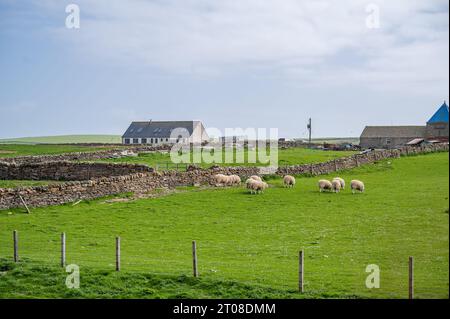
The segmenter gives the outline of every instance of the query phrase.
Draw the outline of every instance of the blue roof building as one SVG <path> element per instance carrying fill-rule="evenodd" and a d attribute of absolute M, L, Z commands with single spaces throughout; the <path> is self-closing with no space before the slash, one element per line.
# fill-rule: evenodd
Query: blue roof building
<path fill-rule="evenodd" d="M 449 108 L 445 101 L 440 108 L 436 112 L 429 120 L 427 123 L 426 138 L 429 140 L 434 140 L 442 142 L 449 142 Z"/>
<path fill-rule="evenodd" d="M 449 108 L 445 101 L 425 125 L 419 126 L 366 126 L 360 137 L 360 146 L 363 148 L 383 148 L 387 149 L 391 148 L 395 148 L 406 145 L 419 145 L 420 143 L 437 142 L 449 142 Z"/>
<path fill-rule="evenodd" d="M 439 123 L 449 123 L 449 108 L 445 101 L 444 102 L 444 103 L 438 110 L 429 120 L 427 123 L 428 124 Z"/>

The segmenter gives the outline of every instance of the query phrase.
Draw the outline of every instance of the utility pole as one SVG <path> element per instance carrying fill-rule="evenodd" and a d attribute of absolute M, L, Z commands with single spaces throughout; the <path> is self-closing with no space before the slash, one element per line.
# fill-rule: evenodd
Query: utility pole
<path fill-rule="evenodd" d="M 311 147 L 312 139 L 312 121 L 310 117 L 309 119 L 309 123 L 308 121 L 307 127 L 309 134 L 309 143 L 308 147 Z"/>

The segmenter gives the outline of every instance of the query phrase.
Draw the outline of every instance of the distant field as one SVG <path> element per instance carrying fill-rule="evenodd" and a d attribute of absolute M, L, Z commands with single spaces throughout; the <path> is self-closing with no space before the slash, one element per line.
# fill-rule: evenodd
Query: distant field
<path fill-rule="evenodd" d="M 318 144 L 327 143 L 334 144 L 347 143 L 356 144 L 354 145 L 359 144 L 360 140 L 358 137 L 348 137 L 338 138 L 328 137 L 330 138 L 325 137 L 323 138 L 318 138 L 312 139 L 312 142 Z"/>
<path fill-rule="evenodd" d="M 38 144 L 42 143 L 49 144 L 61 144 L 84 143 L 121 143 L 121 136 L 117 135 L 62 135 L 60 136 L 54 136 L 32 137 L 15 138 L 7 139 L 0 139 L 0 144 Z"/>
<path fill-rule="evenodd" d="M 37 144 L 33 145 L 23 144 L 0 144 L 0 158 L 30 155 L 48 155 L 75 152 L 84 152 L 117 148 L 121 146 L 96 146 Z M 278 153 L 278 162 L 279 166 L 321 162 L 357 153 L 352 151 L 328 151 L 300 148 L 289 148 L 287 149 L 280 149 Z M 166 163 L 172 161 L 169 153 L 154 152 L 152 153 L 142 153 L 135 157 L 126 157 L 115 159 L 99 160 L 105 162 L 131 163 L 140 164 L 145 164 L 155 168 L 159 164 L 163 169 Z M 237 150 L 234 155 L 235 159 L 239 154 L 244 156 L 245 163 L 225 163 L 225 157 L 222 153 L 222 159 L 223 163 L 216 163 L 222 166 L 263 166 L 267 165 L 260 162 L 252 163 L 248 161 L 249 151 Z M 200 167 L 210 167 L 214 163 L 209 163 L 201 162 Z M 174 168 L 172 164 L 169 168 Z M 191 160 L 193 159 L 191 152 Z"/>
<path fill-rule="evenodd" d="M 84 152 L 116 148 L 119 146 L 94 146 L 72 145 L 67 145 L 37 144 L 33 145 L 27 144 L 0 144 L 0 158 L 11 157 L 23 156 L 28 155 L 50 155 L 75 152 Z"/>
<path fill-rule="evenodd" d="M 294 189 L 282 188 L 280 177 L 268 180 L 270 187 L 261 195 L 251 195 L 242 187 L 203 189 L 190 187 L 162 197 L 119 202 L 103 199 L 59 206 L 32 209 L 32 215 L 23 214 L 23 209 L 0 211 L 0 284 L 0 298 L 77 298 L 81 297 L 102 298 L 215 298 L 408 298 L 408 256 L 415 257 L 415 298 L 449 298 L 449 162 L 448 153 L 437 153 L 382 161 L 339 173 L 348 182 L 355 177 L 366 182 L 366 193 L 353 195 L 348 188 L 339 194 L 317 192 L 317 177 L 299 178 Z M 67 261 L 81 266 L 81 289 L 65 289 L 65 270 L 59 267 L 59 232 L 67 233 Z M 366 267 L 369 263 L 380 266 L 380 289 L 366 289 Z M 298 252 L 301 248 L 305 250 L 305 295 L 296 294 L 298 278 Z M 122 258 L 122 272 L 114 272 L 114 236 L 121 236 Z M 197 239 L 200 279 L 192 278 L 191 242 Z M 22 262 L 12 266 L 12 234 L 13 229 L 19 231 L 19 252 Z M 319 177 L 331 179 L 333 175 Z"/>
<path fill-rule="evenodd" d="M 0 144 L 38 144 L 42 143 L 49 144 L 56 144 L 91 143 L 121 143 L 121 135 L 62 135 L 60 136 L 53 136 L 31 137 L 14 138 L 4 139 L 0 139 Z M 334 144 L 335 143 L 348 143 L 359 144 L 359 138 L 355 137 L 345 137 L 341 138 L 331 137 L 326 137 L 322 138 L 313 138 L 311 142 L 321 144 L 325 142 Z"/>
<path fill-rule="evenodd" d="M 300 148 L 290 148 L 286 149 L 280 149 L 278 152 L 278 164 L 281 166 L 323 162 L 342 157 L 348 156 L 357 153 L 353 151 L 328 151 Z M 135 157 L 126 157 L 115 159 L 101 160 L 99 161 L 126 163 L 145 164 L 152 167 L 160 166 L 161 168 L 165 168 L 164 163 L 171 163 L 171 158 L 169 153 L 153 152 L 155 153 L 142 153 Z M 237 158 L 237 153 L 243 155 L 245 162 L 243 163 L 225 163 L 225 157 L 222 152 L 222 163 L 214 163 L 220 166 L 265 166 L 269 164 L 259 162 L 255 163 L 250 163 L 248 160 L 249 151 L 237 150 L 239 151 L 235 151 L 235 158 Z M 207 168 L 215 164 L 202 162 L 198 165 L 204 168 Z M 168 167 L 173 169 L 173 164 Z M 191 154 L 191 160 L 193 159 L 192 152 Z"/>

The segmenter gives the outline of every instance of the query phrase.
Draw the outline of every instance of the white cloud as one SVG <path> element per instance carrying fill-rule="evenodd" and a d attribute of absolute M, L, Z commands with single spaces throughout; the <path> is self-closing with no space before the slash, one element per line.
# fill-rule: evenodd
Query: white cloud
<path fill-rule="evenodd" d="M 302 85 L 339 85 L 358 84 L 380 89 L 408 90 L 412 86 L 425 92 L 436 92 L 448 86 L 448 1 L 395 0 L 364 1 L 356 0 L 339 1 L 325 0 L 285 0 L 281 1 L 235 0 L 213 1 L 201 0 L 159 1 L 81 0 L 77 2 L 81 9 L 81 29 L 76 31 L 59 28 L 53 31 L 79 54 L 108 63 L 152 69 L 169 74 L 219 75 L 251 71 L 262 76 L 276 76 L 283 80 L 296 82 Z M 367 15 L 366 6 L 372 2 L 380 7 L 381 29 L 368 29 L 365 23 Z M 37 4 L 46 10 L 61 11 L 60 1 L 48 1 Z"/>

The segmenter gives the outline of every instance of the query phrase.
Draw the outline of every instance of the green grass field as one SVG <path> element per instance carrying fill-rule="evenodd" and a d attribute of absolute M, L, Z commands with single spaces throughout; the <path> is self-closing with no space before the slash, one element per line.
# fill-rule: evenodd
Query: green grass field
<path fill-rule="evenodd" d="M 0 158 L 23 156 L 36 155 L 52 155 L 65 153 L 80 152 L 87 152 L 101 150 L 114 149 L 119 147 L 117 146 L 94 146 L 72 145 L 64 145 L 38 144 L 34 145 L 22 144 L 0 144 Z"/>
<path fill-rule="evenodd" d="M 347 181 L 353 178 L 362 179 L 366 184 L 367 192 L 354 195 L 347 189 L 339 194 L 317 192 L 317 178 L 299 178 L 294 189 L 282 188 L 280 179 L 269 179 L 270 188 L 263 195 L 249 195 L 244 188 L 209 189 L 185 188 L 172 195 L 126 202 L 107 202 L 103 199 L 81 203 L 76 206 L 67 205 L 33 209 L 31 215 L 24 214 L 22 209 L 0 211 L 0 298 L 18 297 L 173 298 L 229 297 L 242 298 L 254 297 L 293 298 L 407 298 L 408 256 L 415 257 L 415 297 L 420 298 L 449 298 L 449 292 L 449 163 L 448 152 L 385 161 L 340 173 Z M 59 268 L 59 232 L 67 232 L 67 262 L 79 264 L 81 272 L 81 288 L 75 292 L 64 287 L 64 270 Z M 381 288 L 369 290 L 365 287 L 366 267 L 369 263 L 380 266 Z M 298 253 L 300 249 L 305 249 L 305 295 L 297 295 Z M 122 237 L 122 273 L 114 273 L 114 236 Z M 12 234 L 13 229 L 19 230 L 21 264 L 11 266 L 12 250 Z M 197 281 L 191 277 L 191 242 L 197 240 L 200 277 Z"/>
<path fill-rule="evenodd" d="M 0 144 L 43 144 L 41 143 L 50 144 L 56 144 L 89 143 L 121 143 L 121 135 L 62 135 L 60 136 L 53 136 L 31 137 L 14 138 L 6 139 L 0 139 Z"/>
<path fill-rule="evenodd" d="M 327 151 L 303 148 L 290 148 L 286 149 L 280 149 L 278 152 L 278 164 L 281 166 L 323 162 L 342 157 L 345 157 L 357 153 L 353 151 Z M 124 157 L 115 159 L 99 160 L 105 162 L 131 163 L 138 164 L 144 164 L 153 167 L 160 166 L 161 170 L 166 168 L 165 163 L 169 163 L 169 169 L 174 167 L 169 153 L 153 152 L 155 153 L 142 153 L 135 157 Z M 238 150 L 234 152 L 234 159 L 241 155 L 244 159 L 244 163 L 237 162 L 233 163 L 226 163 L 225 158 L 225 152 L 221 153 L 222 163 L 206 163 L 204 162 L 197 164 L 205 169 L 215 164 L 222 166 L 265 166 L 270 164 L 258 161 L 255 163 L 248 161 L 249 151 Z M 193 161 L 193 156 L 191 151 L 190 157 L 190 161 Z"/>

